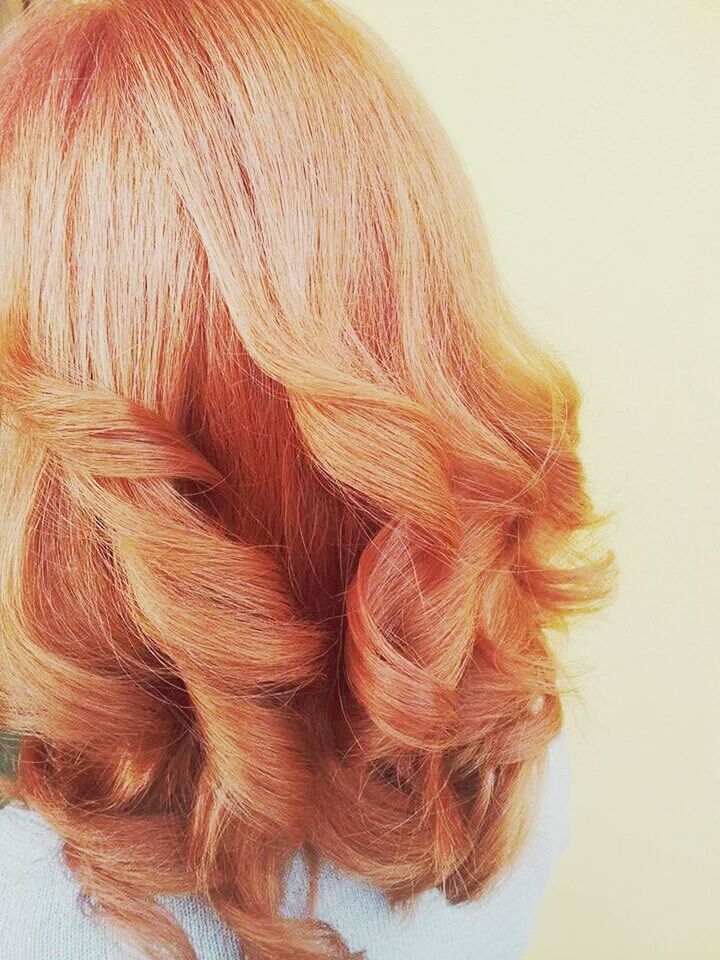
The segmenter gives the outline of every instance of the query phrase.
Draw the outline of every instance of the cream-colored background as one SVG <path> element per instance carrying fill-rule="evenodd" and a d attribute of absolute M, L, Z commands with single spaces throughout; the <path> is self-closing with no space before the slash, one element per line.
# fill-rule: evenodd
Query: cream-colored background
<path fill-rule="evenodd" d="M 22 0 L 0 0 L 0 26 L 2 26 L 22 9 Z"/>
<path fill-rule="evenodd" d="M 618 511 L 614 527 L 606 532 L 617 552 L 621 575 L 618 599 L 602 617 L 575 630 L 568 652 L 584 670 L 583 703 L 570 709 L 574 757 L 574 839 L 549 888 L 528 960 L 709 960 L 720 955 L 720 788 L 718 688 L 720 684 L 720 512 L 718 508 L 720 380 L 720 185 L 720 1 L 702 0 L 347 0 L 396 50 L 441 116 L 476 183 L 501 272 L 523 321 L 566 356 L 584 391 L 584 454 L 598 504 Z"/>
<path fill-rule="evenodd" d="M 720 2 L 710 0 L 347 0 L 396 50 L 442 117 L 477 186 L 501 273 L 524 321 L 565 356 L 584 389 L 584 454 L 598 504 L 619 510 L 607 533 L 616 549 L 620 570 L 619 597 L 602 617 L 575 630 L 567 652 L 584 668 L 583 703 L 570 709 L 574 762 L 573 842 L 548 891 L 528 960 L 706 960 L 720 956 L 720 710 L 717 703 L 720 684 L 720 428 Z"/>

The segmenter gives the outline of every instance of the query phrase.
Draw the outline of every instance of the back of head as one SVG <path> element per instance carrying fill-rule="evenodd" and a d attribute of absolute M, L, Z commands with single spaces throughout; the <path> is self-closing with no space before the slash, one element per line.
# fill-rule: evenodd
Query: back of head
<path fill-rule="evenodd" d="M 192 956 L 191 946 L 151 902 L 156 893 L 193 892 L 208 897 L 254 958 L 281 960 L 348 955 L 336 932 L 312 921 L 279 917 L 287 860 L 300 848 L 358 874 L 398 901 L 437 885 L 455 902 L 480 894 L 519 848 L 528 824 L 527 785 L 562 723 L 558 662 L 545 633 L 597 604 L 609 590 L 612 558 L 583 559 L 575 535 L 597 524 L 577 453 L 579 392 L 566 368 L 518 326 L 497 279 L 472 190 L 440 127 L 395 61 L 369 31 L 321 0 L 60 0 L 41 4 L 6 37 L 0 60 L 0 221 L 9 225 L 0 260 L 0 636 L 2 720 L 24 736 L 15 794 L 43 813 L 64 837 L 67 860 L 100 909 L 142 943 L 164 943 L 172 956 Z"/>

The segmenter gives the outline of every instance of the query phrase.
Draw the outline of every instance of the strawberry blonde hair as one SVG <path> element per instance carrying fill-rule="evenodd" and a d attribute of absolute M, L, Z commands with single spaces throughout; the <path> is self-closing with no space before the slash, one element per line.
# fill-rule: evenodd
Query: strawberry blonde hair
<path fill-rule="evenodd" d="M 613 554 L 580 550 L 578 536 L 598 526 L 578 454 L 578 388 L 563 363 L 521 329 L 501 288 L 471 186 L 436 119 L 380 40 L 347 14 L 319 0 L 58 0 L 39 4 L 5 37 L 0 62 L 0 221 L 7 226 L 0 259 L 0 698 L 3 725 L 24 737 L 13 795 L 41 813 L 63 837 L 65 857 L 94 906 L 155 957 L 194 957 L 190 942 L 154 899 L 160 894 L 195 893 L 211 902 L 253 960 L 297 960 L 351 956 L 335 930 L 311 918 L 282 917 L 283 882 L 292 857 L 304 854 L 312 886 L 324 860 L 376 884 L 394 904 L 436 886 L 454 903 L 481 895 L 520 849 L 531 821 L 530 785 L 562 723 L 560 665 L 546 634 L 607 600 L 613 577 Z"/>

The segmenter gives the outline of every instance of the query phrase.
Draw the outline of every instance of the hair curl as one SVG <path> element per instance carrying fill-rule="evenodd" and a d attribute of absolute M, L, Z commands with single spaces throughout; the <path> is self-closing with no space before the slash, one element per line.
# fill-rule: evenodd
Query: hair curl
<path fill-rule="evenodd" d="M 192 945 L 154 902 L 156 893 L 194 893 L 207 897 L 255 960 L 349 957 L 337 932 L 315 920 L 282 918 L 283 879 L 291 856 L 303 849 L 312 865 L 322 857 L 380 887 L 394 903 L 436 886 L 455 902 L 480 895 L 520 847 L 529 824 L 528 785 L 562 723 L 558 660 L 545 634 L 606 600 L 613 578 L 612 553 L 592 558 L 577 548 L 577 534 L 598 526 L 578 455 L 578 388 L 562 362 L 520 328 L 497 279 L 473 190 L 442 130 L 398 64 L 370 31 L 321 0 L 63 0 L 42 5 L 6 36 L 0 62 L 0 221 L 9 225 L 0 260 L 0 640 L 2 724 L 24 736 L 14 794 L 42 813 L 64 838 L 66 858 L 96 907 L 156 956 L 193 957 Z"/>

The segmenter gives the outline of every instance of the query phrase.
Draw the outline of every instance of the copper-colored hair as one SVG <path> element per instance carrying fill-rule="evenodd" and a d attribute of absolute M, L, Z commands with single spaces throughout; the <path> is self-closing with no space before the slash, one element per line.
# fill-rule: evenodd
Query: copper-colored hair
<path fill-rule="evenodd" d="M 191 945 L 152 899 L 162 892 L 206 896 L 256 960 L 350 956 L 337 932 L 313 920 L 280 917 L 285 871 L 298 850 L 313 864 L 326 859 L 380 887 L 394 903 L 437 886 L 454 902 L 480 895 L 518 851 L 530 822 L 528 785 L 562 724 L 559 663 L 546 632 L 597 606 L 612 587 L 612 554 L 584 558 L 576 535 L 598 525 L 578 455 L 578 388 L 562 362 L 524 333 L 501 290 L 471 186 L 437 122 L 379 39 L 321 0 L 63 0 L 41 4 L 5 38 L 0 62 L 0 220 L 7 228 L 0 256 L 0 643 L 2 724 L 24 736 L 14 794 L 44 815 L 64 838 L 66 859 L 99 910 L 156 956 L 193 957 Z"/>

